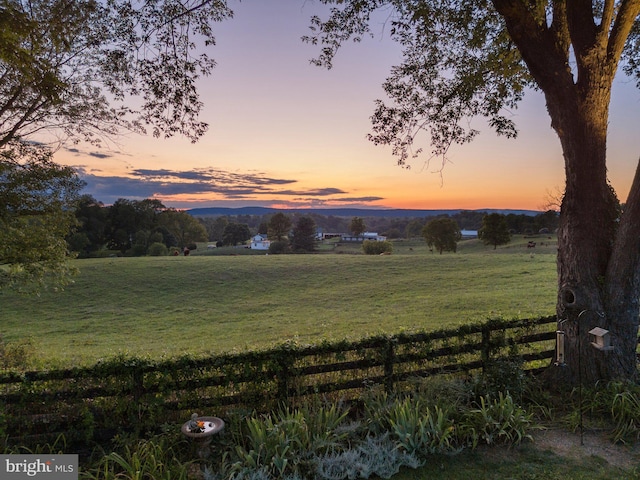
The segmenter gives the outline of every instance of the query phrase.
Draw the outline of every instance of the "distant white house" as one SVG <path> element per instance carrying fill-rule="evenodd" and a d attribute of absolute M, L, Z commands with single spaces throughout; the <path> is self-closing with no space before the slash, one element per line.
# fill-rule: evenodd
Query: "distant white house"
<path fill-rule="evenodd" d="M 477 238 L 478 236 L 478 231 L 476 230 L 468 230 L 464 229 L 460 231 L 462 239 L 468 239 Z"/>
<path fill-rule="evenodd" d="M 251 238 L 251 243 L 250 248 L 257 250 L 268 250 L 270 245 L 270 240 L 268 240 L 267 236 L 263 234 L 258 234 Z"/>
<path fill-rule="evenodd" d="M 341 241 L 346 242 L 364 242 L 365 240 L 380 241 L 378 242 L 386 241 L 386 236 L 379 235 L 375 232 L 365 232 L 359 236 L 355 236 L 341 235 Z"/>

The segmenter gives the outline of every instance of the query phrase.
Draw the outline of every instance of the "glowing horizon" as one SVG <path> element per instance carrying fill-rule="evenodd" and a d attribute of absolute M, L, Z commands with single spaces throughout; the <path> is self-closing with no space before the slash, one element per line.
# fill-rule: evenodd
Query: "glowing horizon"
<path fill-rule="evenodd" d="M 308 60 L 318 54 L 319 48 L 303 44 L 299 38 L 307 33 L 310 16 L 327 11 L 325 5 L 290 1 L 268 2 L 246 0 L 234 6 L 235 18 L 215 26 L 217 43 L 209 53 L 219 63 L 210 78 L 202 79 L 200 88 L 205 106 L 202 119 L 210 124 L 209 132 L 196 145 L 179 138 L 165 140 L 129 135 L 118 138 L 118 144 L 102 149 L 81 145 L 61 149 L 54 158 L 61 163 L 76 167 L 88 185 L 86 192 L 107 205 L 119 198 L 136 199 L 157 198 L 170 208 L 214 207 L 277 206 L 281 208 L 329 208 L 340 207 L 424 209 L 496 209 L 541 210 L 550 191 L 564 188 L 564 166 L 559 140 L 550 127 L 542 95 L 529 92 L 519 109 L 511 112 L 521 135 L 515 140 L 500 138 L 484 126 L 481 118 L 472 121 L 482 134 L 471 144 L 451 148 L 442 175 L 438 158 L 426 165 L 424 157 L 413 161 L 411 170 L 399 168 L 389 148 L 374 146 L 365 136 L 372 130 L 369 121 L 376 99 L 386 99 L 380 86 L 400 56 L 399 47 L 388 39 L 382 20 L 377 37 L 343 47 L 332 70 L 327 71 L 310 65 Z M 608 172 L 621 200 L 625 200 L 640 152 L 638 90 L 624 78 L 616 82 L 611 105 Z"/>

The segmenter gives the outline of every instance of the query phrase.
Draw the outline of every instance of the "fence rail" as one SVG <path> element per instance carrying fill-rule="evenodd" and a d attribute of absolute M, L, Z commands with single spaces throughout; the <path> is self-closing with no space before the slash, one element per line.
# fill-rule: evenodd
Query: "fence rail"
<path fill-rule="evenodd" d="M 0 375 L 0 405 L 4 406 L 4 419 L 0 413 L 0 432 L 3 427 L 11 442 L 43 441 L 64 433 L 68 441 L 91 441 L 124 429 L 145 430 L 163 423 L 184 421 L 194 411 L 204 414 L 222 415 L 226 409 L 240 406 L 253 409 L 267 408 L 275 403 L 321 394 L 344 399 L 355 399 L 367 388 L 376 385 L 389 391 L 400 388 L 413 378 L 442 374 L 468 374 L 485 368 L 500 357 L 518 357 L 527 370 L 543 368 L 554 355 L 556 316 L 533 320 L 495 321 L 440 331 L 372 337 L 356 341 L 326 342 L 311 347 L 288 343 L 267 351 L 220 355 L 203 358 L 186 357 L 164 362 L 153 362 L 132 358 L 118 358 L 91 367 L 29 372 L 7 372 Z"/>

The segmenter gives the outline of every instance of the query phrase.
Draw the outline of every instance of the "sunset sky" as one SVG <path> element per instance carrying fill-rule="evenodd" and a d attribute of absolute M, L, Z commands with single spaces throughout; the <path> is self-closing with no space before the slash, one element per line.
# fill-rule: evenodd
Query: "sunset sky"
<path fill-rule="evenodd" d="M 301 42 L 300 38 L 309 32 L 310 16 L 328 11 L 315 0 L 245 0 L 230 3 L 235 18 L 215 26 L 217 44 L 207 52 L 218 62 L 212 76 L 203 79 L 200 86 L 205 107 L 201 118 L 210 124 L 208 133 L 196 145 L 180 138 L 161 140 L 132 134 L 102 148 L 79 145 L 56 152 L 56 161 L 77 167 L 88 185 L 85 192 L 108 205 L 119 198 L 137 199 L 158 198 L 166 205 L 177 208 L 263 206 L 283 208 L 358 206 L 366 208 L 459 209 L 503 208 L 536 210 L 542 208 L 549 193 L 563 188 L 563 163 L 559 141 L 551 129 L 542 96 L 532 91 L 513 114 L 520 133 L 515 141 L 496 136 L 477 118 L 472 125 L 482 132 L 472 144 L 452 148 L 441 176 L 438 161 L 413 160 L 411 170 L 399 168 L 388 147 L 377 147 L 367 140 L 375 99 L 385 99 L 381 86 L 392 65 L 400 61 L 400 48 L 389 38 L 384 14 L 377 19 L 373 38 L 344 47 L 330 71 L 310 64 L 309 60 L 318 54 L 319 48 Z M 610 179 L 624 202 L 640 155 L 640 93 L 630 80 L 620 77 L 614 89 L 610 120 L 608 151 Z"/>

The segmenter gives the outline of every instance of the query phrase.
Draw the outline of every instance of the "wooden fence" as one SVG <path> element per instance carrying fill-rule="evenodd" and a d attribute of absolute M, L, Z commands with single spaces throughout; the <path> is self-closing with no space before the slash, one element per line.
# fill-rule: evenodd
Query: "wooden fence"
<path fill-rule="evenodd" d="M 14 445 L 48 441 L 63 433 L 69 442 L 101 441 L 121 430 L 141 431 L 158 428 L 162 424 L 186 421 L 192 412 L 221 416 L 230 408 L 267 409 L 281 402 L 293 402 L 310 395 L 320 395 L 349 400 L 358 398 L 365 389 L 375 387 L 392 391 L 405 388 L 416 378 L 442 374 L 471 374 L 482 370 L 501 357 L 518 358 L 527 370 L 547 367 L 554 353 L 556 318 L 552 316 L 533 320 L 495 321 L 432 332 L 377 336 L 356 341 L 326 342 L 311 347 L 288 343 L 267 351 L 219 355 L 203 358 L 187 357 L 161 362 L 122 357 L 90 367 L 62 370 L 27 372 L 6 372 L 0 375 L 0 428 Z"/>

